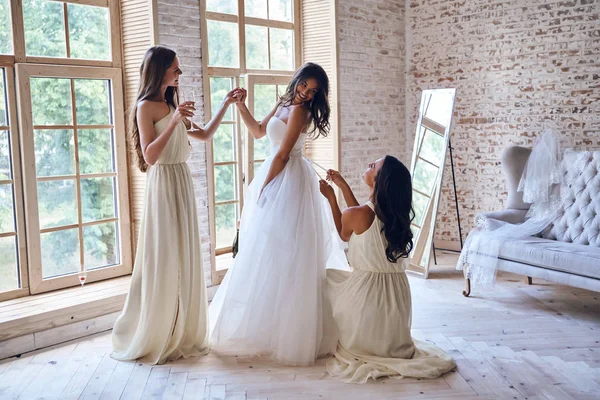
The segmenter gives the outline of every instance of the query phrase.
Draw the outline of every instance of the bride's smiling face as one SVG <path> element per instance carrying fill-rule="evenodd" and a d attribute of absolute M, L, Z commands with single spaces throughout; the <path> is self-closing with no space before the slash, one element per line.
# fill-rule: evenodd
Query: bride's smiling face
<path fill-rule="evenodd" d="M 369 187 L 373 188 L 375 184 L 375 181 L 377 174 L 381 168 L 384 162 L 384 158 L 381 158 L 374 162 L 369 164 L 367 169 L 362 176 L 364 181 Z"/>
<path fill-rule="evenodd" d="M 319 85 L 316 79 L 312 78 L 305 79 L 307 80 L 302 80 L 297 84 L 294 102 L 297 104 L 307 103 L 311 101 L 319 89 Z"/>

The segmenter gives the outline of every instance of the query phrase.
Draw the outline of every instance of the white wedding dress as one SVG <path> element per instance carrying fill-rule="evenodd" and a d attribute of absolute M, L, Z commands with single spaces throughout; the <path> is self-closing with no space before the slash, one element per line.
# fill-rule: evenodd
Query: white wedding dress
<path fill-rule="evenodd" d="M 320 193 L 317 175 L 302 154 L 306 134 L 301 134 L 283 171 L 265 187 L 259 205 L 257 201 L 272 162 L 272 156 L 264 162 L 249 187 L 241 219 L 239 251 L 232 266 L 227 273 L 209 308 L 209 319 L 211 346 L 214 350 L 233 351 L 238 355 L 268 355 L 277 362 L 288 365 L 311 365 L 317 357 L 336 351 L 337 333 L 326 291 L 325 267 L 349 270 L 327 201 Z M 271 146 L 271 156 L 276 153 L 286 134 L 287 124 L 274 116 L 267 125 L 267 136 Z"/>

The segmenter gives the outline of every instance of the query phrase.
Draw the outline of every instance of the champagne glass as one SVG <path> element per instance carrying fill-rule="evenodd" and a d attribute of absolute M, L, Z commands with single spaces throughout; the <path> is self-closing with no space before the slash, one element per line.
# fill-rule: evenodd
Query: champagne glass
<path fill-rule="evenodd" d="M 182 93 L 183 101 L 182 99 L 183 102 L 188 101 L 194 102 L 195 107 L 196 99 L 199 95 L 198 90 L 189 89 L 184 92 L 186 93 Z M 191 128 L 187 131 L 194 132 L 200 130 L 196 128 L 193 119 L 195 118 L 190 116 L 189 120 L 191 124 Z"/>
<path fill-rule="evenodd" d="M 80 270 L 78 274 L 78 278 L 82 288 L 85 283 L 87 278 L 87 271 L 85 268 L 84 264 L 81 264 L 81 266 Z"/>

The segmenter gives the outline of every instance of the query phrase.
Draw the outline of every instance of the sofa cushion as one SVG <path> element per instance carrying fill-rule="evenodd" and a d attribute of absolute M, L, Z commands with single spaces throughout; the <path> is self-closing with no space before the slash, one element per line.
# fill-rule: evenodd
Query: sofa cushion
<path fill-rule="evenodd" d="M 582 245 L 534 237 L 530 237 L 524 239 L 512 240 L 504 242 L 500 249 L 499 258 L 506 260 L 513 261 L 572 274 L 593 278 L 600 279 L 600 248 L 587 245 Z"/>
<path fill-rule="evenodd" d="M 565 242 L 600 247 L 600 151 L 582 153 L 583 159 L 578 160 L 583 163 L 581 174 L 568 186 L 563 188 L 565 197 L 557 218 L 541 235 L 545 238 Z M 565 156 L 565 163 L 573 162 Z M 573 153 L 576 155 L 581 153 Z"/>

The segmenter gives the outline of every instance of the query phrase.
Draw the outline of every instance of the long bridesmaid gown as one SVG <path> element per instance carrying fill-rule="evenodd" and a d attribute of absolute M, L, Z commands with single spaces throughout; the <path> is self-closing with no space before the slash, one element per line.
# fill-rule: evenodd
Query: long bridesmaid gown
<path fill-rule="evenodd" d="M 114 327 L 112 335 L 113 349 L 112 357 L 118 360 L 139 360 L 151 364 L 160 364 L 183 357 L 205 354 L 208 350 L 207 296 L 201 257 L 198 220 L 191 174 L 187 162 L 190 152 L 186 128 L 182 121 L 176 128 L 158 161 L 147 172 L 144 209 L 139 235 L 135 262 L 130 289 L 124 308 Z M 156 136 L 166 129 L 174 109 L 154 125 Z"/>
<path fill-rule="evenodd" d="M 370 378 L 375 379 L 388 376 L 422 378 L 435 378 L 453 369 L 456 365 L 450 356 L 441 349 L 433 345 L 415 340 L 411 337 L 411 295 L 409 283 L 405 271 L 408 259 L 399 259 L 397 263 L 388 262 L 385 252 L 387 242 L 381 230 L 383 224 L 376 216 L 371 227 L 360 235 L 353 234 L 349 243 L 349 260 L 352 272 L 331 269 L 327 271 L 328 290 L 331 300 L 333 314 L 339 333 L 339 342 L 333 358 L 328 359 L 327 368 L 330 375 L 352 383 L 364 383 Z M 373 204 L 368 201 L 367 206 L 374 210 Z"/>

